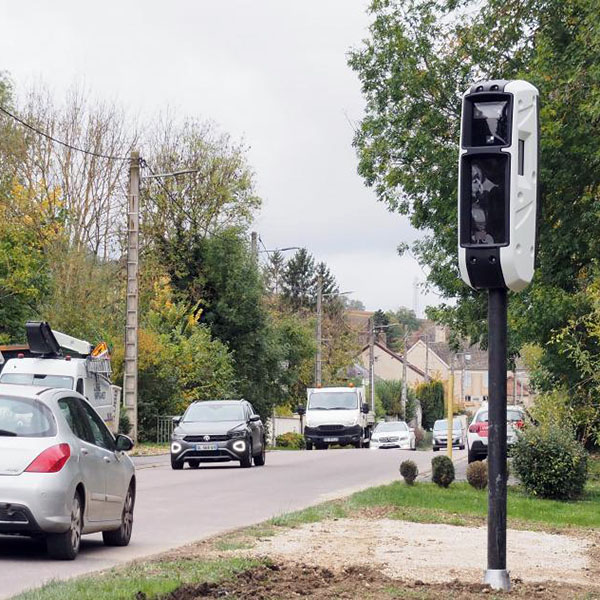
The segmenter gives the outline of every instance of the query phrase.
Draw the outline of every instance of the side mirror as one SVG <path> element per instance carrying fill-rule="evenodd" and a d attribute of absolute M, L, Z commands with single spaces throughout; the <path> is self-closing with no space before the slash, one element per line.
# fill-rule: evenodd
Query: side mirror
<path fill-rule="evenodd" d="M 361 412 L 367 414 L 369 413 L 369 406 L 367 403 L 363 403 L 361 406 Z"/>
<path fill-rule="evenodd" d="M 172 418 L 173 425 L 176 427 L 177 426 L 180 424 L 182 417 L 180 416 L 176 416 Z"/>
<path fill-rule="evenodd" d="M 259 415 L 252 415 L 248 420 L 248 422 L 259 422 L 261 419 Z"/>
<path fill-rule="evenodd" d="M 304 407 L 305 406 L 299 405 L 296 410 L 296 413 L 301 416 L 305 414 L 306 414 L 306 408 Z"/>
<path fill-rule="evenodd" d="M 116 445 L 116 451 L 127 451 L 131 450 L 134 446 L 133 440 L 129 437 L 125 435 L 121 434 L 117 434 L 115 439 Z"/>

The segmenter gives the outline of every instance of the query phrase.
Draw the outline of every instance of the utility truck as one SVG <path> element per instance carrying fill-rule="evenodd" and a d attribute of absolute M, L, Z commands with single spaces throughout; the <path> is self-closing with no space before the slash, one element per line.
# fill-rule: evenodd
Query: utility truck
<path fill-rule="evenodd" d="M 369 447 L 375 416 L 369 409 L 368 405 L 365 401 L 365 387 L 351 387 L 320 387 L 307 389 L 307 402 L 306 407 L 299 407 L 298 412 L 305 415 L 304 436 L 307 450 L 323 449 L 333 445 L 353 445 L 357 448 Z"/>
<path fill-rule="evenodd" d="M 20 385 L 31 385 L 74 390 L 85 396 L 105 422 L 111 431 L 118 433 L 121 388 L 112 384 L 110 378 L 112 372 L 108 347 L 103 341 L 95 347 L 90 343 L 53 330 L 47 322 L 27 322 L 26 329 L 30 357 L 19 354 L 17 358 L 7 360 L 0 375 L 0 383 Z"/>

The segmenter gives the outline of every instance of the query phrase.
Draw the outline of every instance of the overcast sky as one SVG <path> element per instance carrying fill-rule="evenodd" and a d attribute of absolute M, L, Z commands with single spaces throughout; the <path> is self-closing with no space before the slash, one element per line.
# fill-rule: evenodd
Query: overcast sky
<path fill-rule="evenodd" d="M 257 191 L 265 203 L 254 225 L 267 248 L 306 246 L 316 259 L 327 262 L 344 292 L 349 290 L 370 309 L 414 308 L 414 281 L 425 277 L 413 259 L 396 255 L 399 242 L 415 240 L 416 235 L 404 217 L 389 213 L 356 173 L 357 159 L 352 145 L 353 127 L 361 118 L 364 104 L 356 75 L 347 67 L 347 53 L 367 36 L 368 18 L 365 0 L 104 0 L 92 3 L 79 0 L 0 0 L 0 69 L 10 72 L 18 93 L 42 79 L 60 101 L 75 82 L 82 83 L 99 98 L 118 102 L 134 115 L 150 115 L 166 108 L 201 119 L 210 119 L 249 147 L 248 158 L 256 174 Z M 434 295 L 418 299 L 419 312 L 438 299 Z"/>

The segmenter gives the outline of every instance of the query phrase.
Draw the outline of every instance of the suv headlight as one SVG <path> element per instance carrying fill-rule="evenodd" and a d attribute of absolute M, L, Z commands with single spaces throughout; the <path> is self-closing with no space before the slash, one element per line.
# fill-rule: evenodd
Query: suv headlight
<path fill-rule="evenodd" d="M 246 437 L 246 431 L 242 430 L 233 430 L 228 433 L 229 437 L 233 439 L 237 439 Z"/>

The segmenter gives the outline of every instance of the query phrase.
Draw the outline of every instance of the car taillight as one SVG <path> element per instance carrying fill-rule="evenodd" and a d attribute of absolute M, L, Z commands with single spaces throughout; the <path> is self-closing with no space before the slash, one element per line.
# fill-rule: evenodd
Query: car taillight
<path fill-rule="evenodd" d="M 488 423 L 486 422 L 478 422 L 480 423 L 475 423 L 470 426 L 469 428 L 469 432 L 474 433 L 476 433 L 482 437 L 487 437 L 488 433 Z"/>
<path fill-rule="evenodd" d="M 25 470 L 26 472 L 43 473 L 54 473 L 60 471 L 70 457 L 71 453 L 69 444 L 63 443 L 46 449 L 39 455 L 32 462 Z"/>

